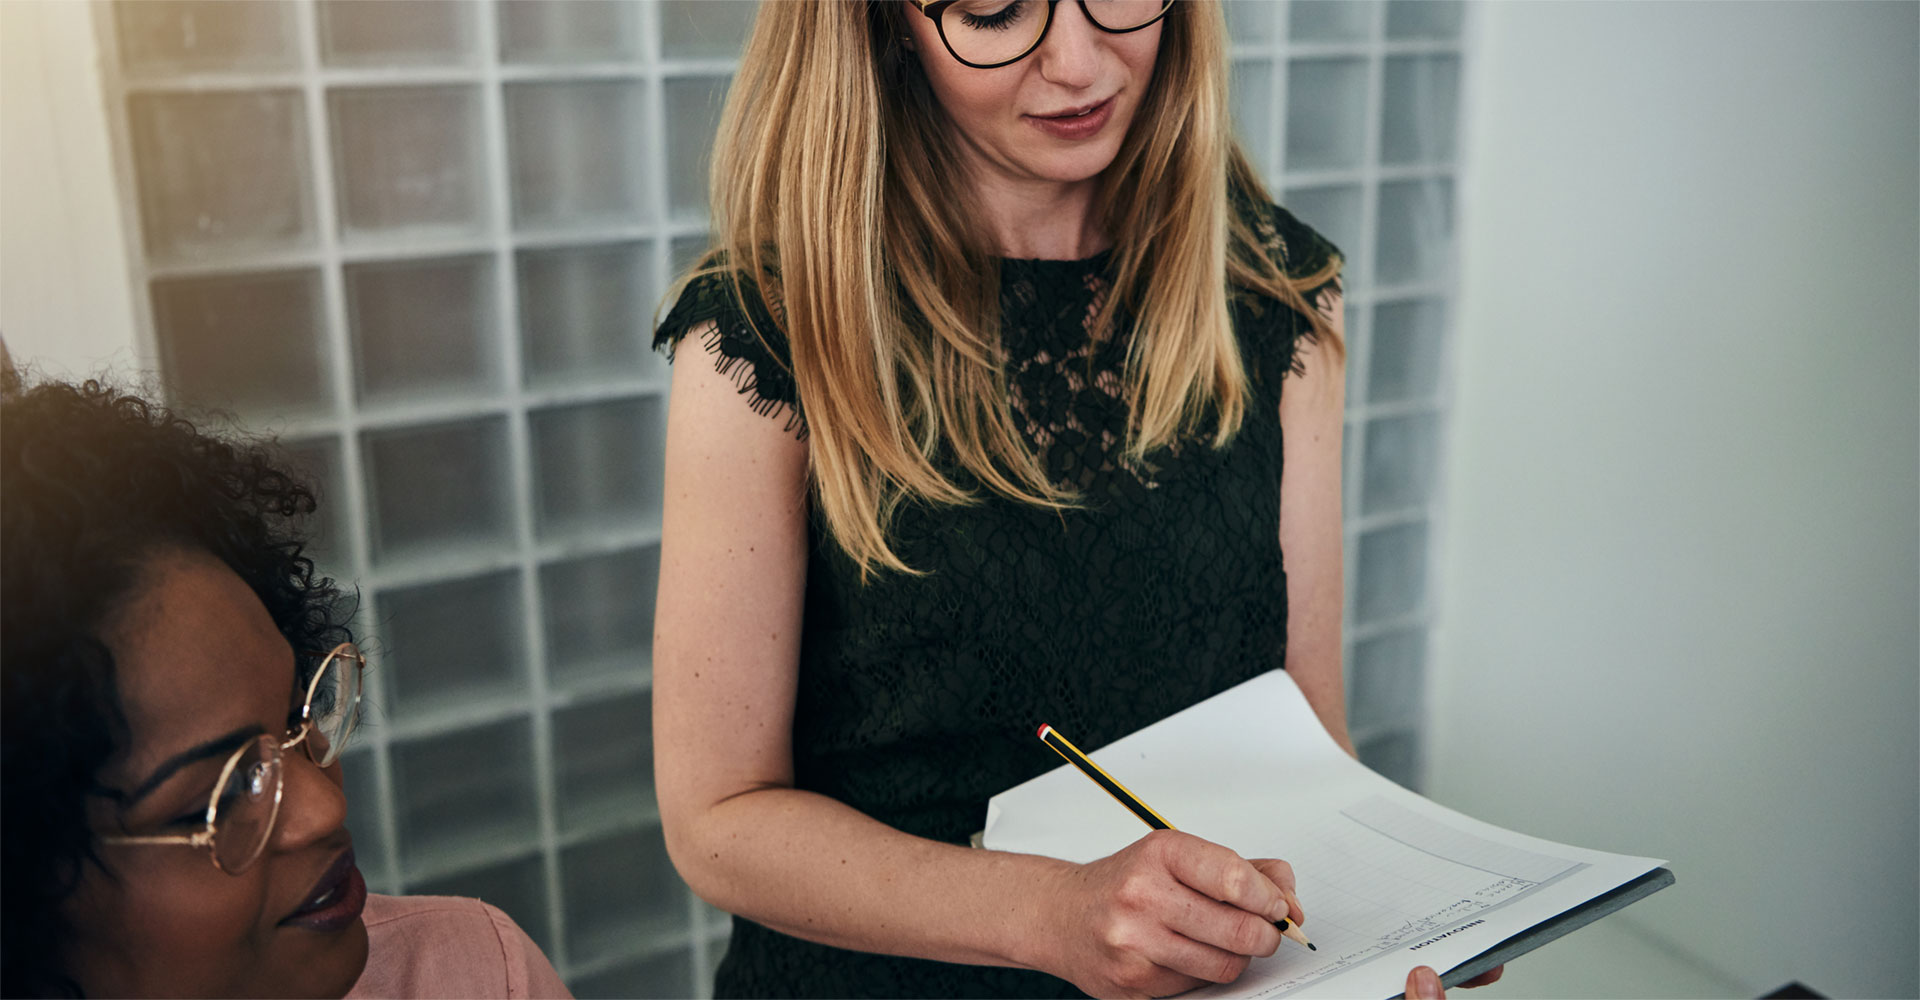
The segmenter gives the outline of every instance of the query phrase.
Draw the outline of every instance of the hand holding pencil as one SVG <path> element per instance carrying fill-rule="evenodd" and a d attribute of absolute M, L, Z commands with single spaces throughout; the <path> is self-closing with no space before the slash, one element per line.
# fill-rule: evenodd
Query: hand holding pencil
<path fill-rule="evenodd" d="M 1037 732 L 1039 738 L 1152 829 L 1159 830 L 1173 829 L 1173 825 L 1093 761 L 1050 725 L 1042 724 Z M 1274 926 L 1285 936 L 1312 950 L 1318 950 L 1298 927 L 1303 917 L 1296 919 L 1278 918 Z M 1290 866 L 1278 859 L 1260 859 L 1252 862 L 1264 875 L 1269 873 L 1261 864 L 1263 860 L 1278 872 L 1278 866 L 1284 866 L 1290 906 L 1297 911 L 1298 903 L 1291 893 L 1292 877 Z"/>
<path fill-rule="evenodd" d="M 1280 859 L 1247 860 L 1227 848 L 1178 831 L 1166 825 L 1111 856 L 1073 869 L 1073 878 L 1063 885 L 1049 887 L 1042 902 L 1063 925 L 1062 954 L 1052 954 L 1042 967 L 1066 970 L 1065 977 L 1090 995 L 1166 996 L 1210 983 L 1233 982 L 1252 958 L 1272 955 L 1282 944 L 1282 925 L 1296 932 L 1304 917 L 1293 894 L 1292 868 Z"/>
<path fill-rule="evenodd" d="M 1039 738 L 1154 831 L 1173 831 L 1170 823 L 1048 724 L 1038 729 Z M 1293 893 L 1294 879 L 1291 866 L 1279 859 L 1256 859 L 1247 862 L 1285 893 L 1287 914 L 1273 919 L 1275 928 L 1310 949 L 1318 951 L 1300 929 L 1304 916 Z M 1420 966 L 1409 972 L 1405 997 L 1423 1000 L 1445 1000 L 1438 976 L 1431 968 Z M 1475 988 L 1499 981 L 1504 969 L 1503 964 L 1459 985 L 1463 988 Z M 1245 967 L 1246 959 L 1241 958 L 1226 967 L 1232 973 L 1226 978 L 1202 977 L 1214 982 L 1232 982 Z M 1133 846 L 1137 847 L 1160 834 L 1155 832 Z M 1200 840 L 1207 847 L 1222 851 L 1227 850 Z M 1268 948 L 1259 955 L 1271 955 L 1275 949 Z M 1117 859 L 1128 851 L 1112 856 Z M 1153 997 L 1167 994 L 1149 993 Z"/>

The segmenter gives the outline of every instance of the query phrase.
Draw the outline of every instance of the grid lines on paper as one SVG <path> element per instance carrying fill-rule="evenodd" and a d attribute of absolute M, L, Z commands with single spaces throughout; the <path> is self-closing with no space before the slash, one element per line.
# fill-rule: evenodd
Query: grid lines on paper
<path fill-rule="evenodd" d="M 1296 874 L 1298 895 L 1306 906 L 1318 954 L 1286 953 L 1289 969 L 1270 987 L 1273 995 L 1360 964 L 1420 936 L 1438 932 L 1523 895 L 1583 866 L 1578 862 L 1487 840 L 1423 816 L 1376 796 L 1353 805 L 1319 823 L 1288 832 L 1285 852 Z"/>

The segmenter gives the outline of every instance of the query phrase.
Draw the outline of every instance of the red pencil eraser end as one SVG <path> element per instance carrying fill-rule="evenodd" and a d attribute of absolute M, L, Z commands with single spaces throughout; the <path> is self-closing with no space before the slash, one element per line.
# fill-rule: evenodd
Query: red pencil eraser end
<path fill-rule="evenodd" d="M 1036 731 L 1037 738 L 1044 740 L 1047 732 L 1050 728 L 1050 724 L 1041 724 Z"/>

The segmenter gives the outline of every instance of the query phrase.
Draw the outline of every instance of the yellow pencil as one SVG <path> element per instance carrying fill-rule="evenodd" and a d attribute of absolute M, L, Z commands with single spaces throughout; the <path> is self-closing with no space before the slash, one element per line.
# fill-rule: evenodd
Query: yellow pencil
<path fill-rule="evenodd" d="M 1172 825 L 1098 765 L 1050 725 L 1042 724 L 1037 731 L 1039 738 L 1152 829 L 1175 829 Z M 1290 921 L 1284 918 L 1274 923 L 1283 935 L 1312 950 L 1318 951 L 1300 929 Z"/>

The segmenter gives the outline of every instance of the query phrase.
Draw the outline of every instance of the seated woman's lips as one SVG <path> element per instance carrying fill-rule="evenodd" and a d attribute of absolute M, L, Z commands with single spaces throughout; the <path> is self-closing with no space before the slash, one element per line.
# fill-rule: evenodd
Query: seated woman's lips
<path fill-rule="evenodd" d="M 367 892 L 364 880 L 355 863 L 353 851 L 349 848 L 322 875 L 299 908 L 281 921 L 281 925 L 326 932 L 341 930 L 349 926 L 360 917 L 365 905 Z"/>

